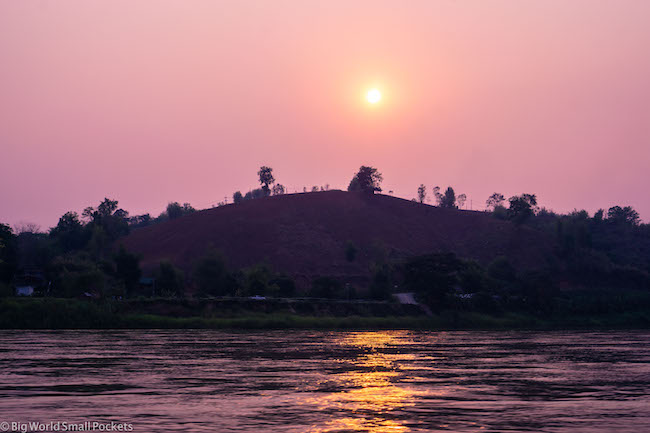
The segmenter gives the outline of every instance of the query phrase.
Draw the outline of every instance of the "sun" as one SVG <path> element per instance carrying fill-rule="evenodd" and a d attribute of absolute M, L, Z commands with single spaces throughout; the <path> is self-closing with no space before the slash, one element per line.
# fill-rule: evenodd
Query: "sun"
<path fill-rule="evenodd" d="M 367 92 L 366 98 L 369 103 L 374 104 L 378 103 L 381 99 L 382 96 L 379 90 L 375 88 L 371 89 Z"/>

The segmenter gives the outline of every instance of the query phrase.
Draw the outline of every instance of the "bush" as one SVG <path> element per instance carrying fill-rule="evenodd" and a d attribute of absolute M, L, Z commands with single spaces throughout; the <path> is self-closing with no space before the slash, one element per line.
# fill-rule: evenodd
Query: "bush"
<path fill-rule="evenodd" d="M 121 244 L 118 251 L 113 257 L 115 264 L 115 274 L 118 279 L 124 283 L 126 290 L 130 292 L 137 288 L 138 283 L 142 274 L 139 264 L 140 258 L 138 255 L 127 252 Z"/>
<path fill-rule="evenodd" d="M 389 299 L 392 292 L 393 287 L 391 275 L 391 271 L 387 265 L 383 265 L 376 268 L 373 274 L 370 286 L 370 295 L 372 299 L 379 300 L 384 300 Z"/>
<path fill-rule="evenodd" d="M 271 279 L 269 282 L 270 285 L 277 287 L 277 292 L 278 296 L 285 297 L 293 297 L 296 292 L 296 287 L 295 283 L 293 279 L 285 275 L 280 275 Z"/>
<path fill-rule="evenodd" d="M 343 285 L 337 280 L 333 278 L 329 277 L 319 277 L 313 280 L 311 289 L 310 296 L 317 298 L 322 298 L 333 299 L 340 298 L 344 295 Z"/>
<path fill-rule="evenodd" d="M 508 212 L 507 210 L 504 206 L 500 205 L 496 205 L 492 213 L 492 215 L 496 218 L 501 220 L 505 220 L 508 219 Z"/>
<path fill-rule="evenodd" d="M 244 271 L 244 282 L 243 287 L 239 294 L 245 296 L 259 296 L 264 295 L 275 296 L 279 295 L 280 289 L 277 284 L 272 284 L 271 282 L 273 275 L 272 271 L 265 265 L 258 265 Z"/>
<path fill-rule="evenodd" d="M 459 282 L 461 287 L 467 291 L 474 292 L 480 292 L 486 289 L 488 285 L 486 276 L 484 271 L 477 263 L 472 261 L 467 263 L 461 271 L 459 275 Z"/>
<path fill-rule="evenodd" d="M 183 272 L 175 267 L 169 261 L 160 262 L 159 268 L 156 274 L 156 287 L 160 295 L 165 296 L 173 296 L 184 297 L 184 276 Z"/>
<path fill-rule="evenodd" d="M 56 257 L 50 264 L 47 269 L 47 274 L 52 282 L 52 292 L 58 296 L 67 297 L 74 297 L 82 295 L 87 292 L 102 295 L 104 293 L 109 281 L 109 276 L 97 263 L 93 261 L 87 253 L 78 253 L 70 255 Z"/>
<path fill-rule="evenodd" d="M 452 253 L 435 253 L 416 257 L 409 259 L 404 265 L 403 273 L 405 286 L 412 291 L 417 292 L 426 304 L 439 306 L 443 304 L 447 294 L 455 287 L 458 282 L 458 273 L 463 267 L 463 263 Z"/>
<path fill-rule="evenodd" d="M 211 249 L 198 261 L 194 269 L 193 278 L 198 288 L 201 295 L 208 296 L 208 295 L 217 296 L 233 295 L 236 290 L 236 285 L 232 276 L 227 269 L 223 255 L 217 251 Z"/>
<path fill-rule="evenodd" d="M 499 256 L 492 261 L 488 266 L 487 271 L 489 276 L 494 279 L 507 282 L 513 282 L 516 278 L 516 271 L 506 256 Z"/>

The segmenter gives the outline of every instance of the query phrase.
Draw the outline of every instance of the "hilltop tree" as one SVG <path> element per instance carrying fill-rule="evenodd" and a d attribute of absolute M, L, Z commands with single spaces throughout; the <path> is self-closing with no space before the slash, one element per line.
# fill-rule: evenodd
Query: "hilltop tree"
<path fill-rule="evenodd" d="M 273 186 L 272 191 L 273 195 L 281 195 L 285 194 L 286 190 L 286 189 L 282 184 L 278 183 Z"/>
<path fill-rule="evenodd" d="M 248 192 L 244 195 L 243 200 L 258 199 L 266 196 L 266 194 L 263 188 L 258 188 Z"/>
<path fill-rule="evenodd" d="M 510 205 L 508 212 L 508 218 L 518 224 L 522 223 L 530 217 L 534 215 L 537 208 L 537 200 L 536 195 L 532 194 L 521 194 L 523 195 L 510 197 L 509 201 Z"/>
<path fill-rule="evenodd" d="M 466 194 L 462 193 L 464 194 L 459 194 L 456 199 L 457 204 L 459 208 L 463 208 L 467 198 Z"/>
<path fill-rule="evenodd" d="M 435 199 L 437 205 L 440 206 L 443 196 L 440 192 L 440 188 L 439 186 L 435 186 L 432 190 L 432 193 Z"/>
<path fill-rule="evenodd" d="M 375 168 L 367 166 L 361 166 L 359 170 L 352 179 L 348 187 L 348 191 L 352 192 L 355 191 L 371 194 L 382 191 L 380 185 L 383 180 L 382 174 Z"/>
<path fill-rule="evenodd" d="M 419 203 L 424 203 L 426 199 L 427 194 L 426 190 L 426 186 L 423 184 L 421 184 L 418 188 L 417 195 L 418 193 L 418 199 Z"/>
<path fill-rule="evenodd" d="M 177 202 L 170 202 L 167 206 L 166 210 L 167 216 L 171 219 L 175 219 L 181 217 L 183 214 L 182 210 L 182 206 Z"/>
<path fill-rule="evenodd" d="M 237 204 L 243 201 L 243 199 L 244 199 L 242 194 L 240 191 L 236 191 L 233 195 L 233 201 L 236 205 Z"/>
<path fill-rule="evenodd" d="M 505 199 L 504 195 L 500 193 L 494 192 L 486 201 L 486 207 L 493 210 L 500 206 L 502 206 Z"/>
<path fill-rule="evenodd" d="M 192 207 L 190 203 L 185 203 L 182 205 L 178 202 L 171 202 L 167 205 L 166 212 L 168 219 L 174 219 L 196 212 L 196 209 Z"/>
<path fill-rule="evenodd" d="M 273 169 L 267 166 L 262 166 L 258 172 L 259 181 L 262 186 L 262 190 L 264 191 L 264 196 L 269 196 L 271 192 L 270 185 L 272 185 L 275 181 L 272 173 Z"/>
<path fill-rule="evenodd" d="M 609 209 L 607 215 L 607 220 L 615 224 L 628 225 L 632 225 L 634 226 L 639 225 L 640 219 L 639 214 L 633 208 L 629 206 L 623 207 L 618 206 L 614 206 Z"/>
<path fill-rule="evenodd" d="M 454 191 L 452 187 L 450 186 L 449 186 L 442 197 L 440 201 L 439 206 L 445 208 L 456 208 L 456 196 Z"/>

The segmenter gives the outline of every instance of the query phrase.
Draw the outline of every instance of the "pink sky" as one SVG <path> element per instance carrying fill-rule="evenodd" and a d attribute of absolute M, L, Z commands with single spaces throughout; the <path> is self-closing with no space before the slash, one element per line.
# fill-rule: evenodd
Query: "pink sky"
<path fill-rule="evenodd" d="M 277 181 L 293 189 L 326 184 L 343 190 L 360 164 L 376 165 L 385 176 L 384 188 L 404 198 L 414 198 L 418 184 L 452 186 L 481 209 L 490 193 L 537 193 L 541 205 L 559 211 L 606 208 L 615 204 L 635 206 L 645 221 L 650 220 L 649 176 L 650 149 L 650 2 L 645 0 L 469 1 L 166 1 L 162 0 L 50 1 L 17 0 L 0 2 L 0 222 L 28 221 L 51 227 L 64 212 L 97 204 L 106 195 L 132 213 L 160 213 L 169 201 L 191 202 L 197 208 L 209 207 L 236 191 L 256 187 L 256 171 L 261 164 L 273 166 Z M 361 96 L 373 85 L 384 93 L 380 105 L 370 107 Z"/>

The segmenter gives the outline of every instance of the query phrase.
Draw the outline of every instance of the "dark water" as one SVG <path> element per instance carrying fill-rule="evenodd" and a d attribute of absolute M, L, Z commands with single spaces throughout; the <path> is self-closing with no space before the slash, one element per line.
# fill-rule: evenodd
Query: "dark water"
<path fill-rule="evenodd" d="M 420 432 L 424 431 L 481 432 L 525 431 L 546 432 L 650 432 L 650 332 L 633 332 L 343 332 L 278 331 L 241 333 L 191 330 L 187 331 L 134 331 L 0 332 L 0 421 L 15 422 L 42 421 L 132 423 L 134 431 L 151 432 L 193 431 L 202 432 Z"/>

